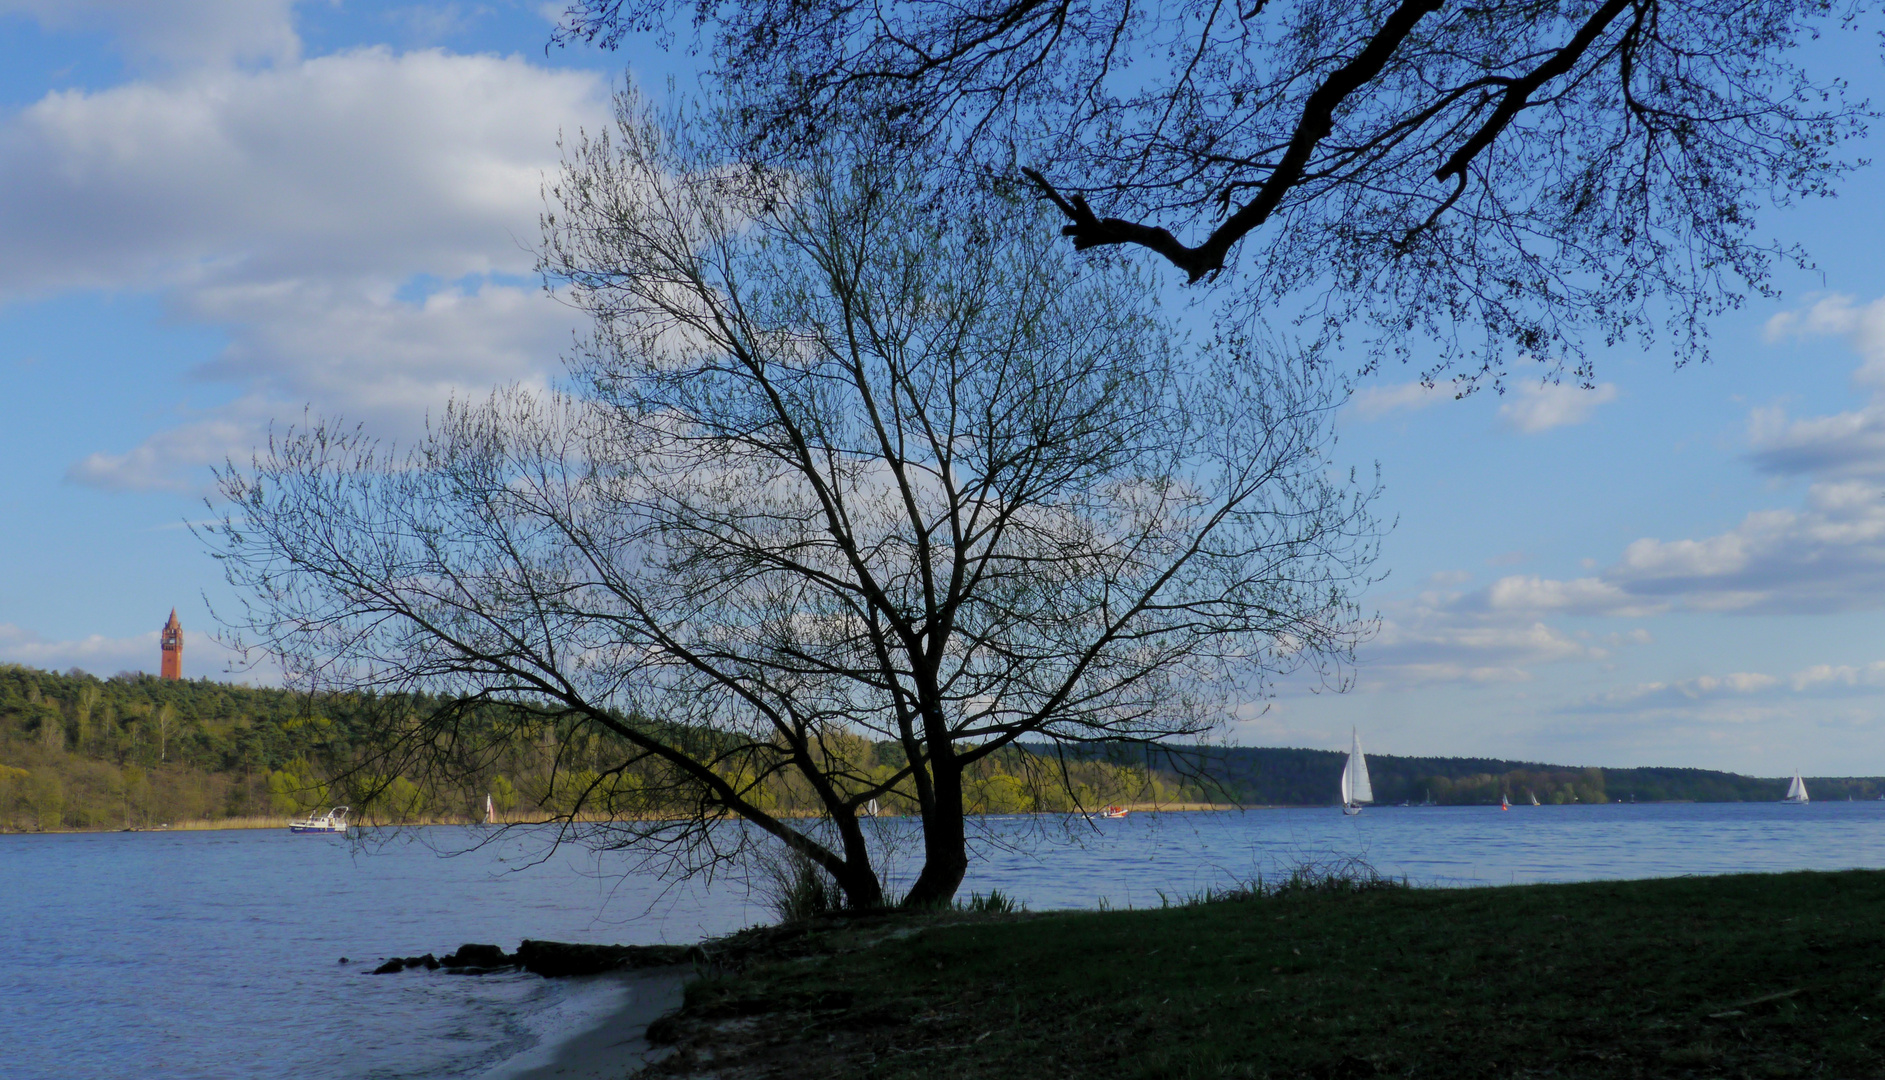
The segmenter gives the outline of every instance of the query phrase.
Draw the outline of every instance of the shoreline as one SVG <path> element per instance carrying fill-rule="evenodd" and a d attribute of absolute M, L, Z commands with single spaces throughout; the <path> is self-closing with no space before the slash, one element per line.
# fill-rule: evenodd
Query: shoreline
<path fill-rule="evenodd" d="M 293 817 L 256 817 L 201 819 L 154 826 L 38 829 L 0 829 L 0 836 L 77 835 L 286 829 Z M 1121 804 L 1132 814 L 1191 813 L 1222 813 L 1244 811 L 1336 809 L 1336 804 L 1233 804 L 1183 802 L 1162 804 L 1130 803 Z M 351 828 L 366 830 L 474 826 L 488 824 L 500 827 L 521 826 L 553 826 L 567 823 L 517 815 L 502 815 L 492 823 L 469 818 L 435 819 L 395 823 L 352 824 Z M 1766 805 L 1770 800 L 1721 800 L 1663 799 L 1625 802 L 1545 804 L 1538 809 L 1583 806 Z M 1424 809 L 1496 809 L 1500 803 L 1492 803 L 1376 804 L 1371 810 Z M 1060 818 L 1079 816 L 1062 812 L 1037 811 L 972 816 L 995 818 L 1049 817 Z M 596 824 L 627 819 L 584 815 L 572 824 Z M 818 816 L 808 812 L 778 815 L 793 820 Z M 1820 805 L 1842 804 L 1853 800 L 1815 800 Z M 916 815 L 887 815 L 883 818 L 919 820 Z M 1087 814 L 1092 821 L 1102 820 L 1097 808 Z M 1512 810 L 1535 808 L 1514 803 Z M 1885 800 L 1855 800 L 1864 803 Z"/>
<path fill-rule="evenodd" d="M 616 981 L 623 985 L 623 1000 L 543 1039 L 538 1044 L 480 1073 L 476 1080 L 616 1080 L 641 1071 L 647 1065 L 667 1055 L 665 1048 L 657 1053 L 646 1037 L 651 1024 L 681 1007 L 686 983 L 697 976 L 692 964 L 640 969 L 624 973 L 589 977 Z"/>
<path fill-rule="evenodd" d="M 199 819 L 155 826 L 36 829 L 30 830 L 0 829 L 0 835 L 59 835 L 286 829 L 293 817 L 258 817 Z M 1122 803 L 1131 813 L 1163 813 L 1226 812 L 1245 810 L 1302 809 L 1316 807 L 1279 804 L 1258 804 L 1248 805 L 1196 803 L 1144 804 Z M 501 826 L 558 825 L 559 821 L 501 814 L 494 823 L 471 819 L 434 819 L 398 823 L 352 824 L 355 829 L 389 829 L 490 824 Z M 1065 817 L 1073 815 L 1057 812 L 1038 811 L 1024 813 L 983 815 L 990 817 Z M 575 824 L 596 824 L 625 819 L 583 815 Z M 812 818 L 817 814 L 779 814 L 786 819 Z M 886 815 L 884 817 L 919 820 L 916 815 Z M 1089 816 L 1098 819 L 1097 807 Z"/>

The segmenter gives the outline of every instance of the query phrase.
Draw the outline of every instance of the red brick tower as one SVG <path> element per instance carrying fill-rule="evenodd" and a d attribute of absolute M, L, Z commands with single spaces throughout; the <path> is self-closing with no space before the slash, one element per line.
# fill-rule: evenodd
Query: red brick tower
<path fill-rule="evenodd" d="M 182 680 L 181 661 L 183 646 L 183 633 L 174 608 L 160 634 L 162 652 L 161 677 L 165 679 Z"/>

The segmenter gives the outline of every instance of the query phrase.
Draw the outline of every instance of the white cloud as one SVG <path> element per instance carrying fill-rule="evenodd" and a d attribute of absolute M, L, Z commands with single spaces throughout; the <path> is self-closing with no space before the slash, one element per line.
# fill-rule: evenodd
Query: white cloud
<path fill-rule="evenodd" d="M 86 31 L 104 28 L 132 60 L 178 64 L 290 60 L 299 53 L 300 43 L 292 22 L 292 0 L 29 0 L 0 0 L 0 13 L 28 16 L 50 31 Z"/>
<path fill-rule="evenodd" d="M 1818 300 L 1804 311 L 1782 312 L 1770 318 L 1764 328 L 1766 340 L 1773 342 L 1828 336 L 1844 337 L 1848 343 L 1866 362 L 1855 375 L 1855 382 L 1873 386 L 1885 386 L 1885 297 L 1860 306 L 1851 295 L 1833 294 Z"/>
<path fill-rule="evenodd" d="M 1736 723 L 1786 716 L 1791 703 L 1885 693 L 1885 660 L 1861 665 L 1816 664 L 1784 676 L 1755 672 L 1704 675 L 1681 680 L 1647 682 L 1591 696 L 1566 708 L 1570 712 L 1634 714 L 1643 717 L 1678 715 Z"/>
<path fill-rule="evenodd" d="M 207 289 L 190 294 L 185 303 L 205 321 L 224 322 L 236 338 L 221 356 L 198 371 L 202 377 L 244 385 L 248 392 L 208 417 L 158 432 L 127 451 L 98 451 L 69 466 L 67 480 L 107 490 L 165 490 L 207 494 L 208 466 L 244 461 L 265 440 L 268 427 L 300 419 L 303 403 L 314 403 L 316 413 L 362 423 L 379 436 L 409 442 L 422 433 L 424 418 L 437 415 L 448 400 L 480 397 L 493 386 L 516 384 L 540 388 L 573 327 L 571 311 L 537 290 L 506 286 L 445 290 L 409 304 L 382 285 L 299 283 Z"/>
<path fill-rule="evenodd" d="M 117 638 L 94 634 L 78 640 L 48 641 L 35 632 L 13 624 L 0 623 L 0 661 L 48 670 L 62 671 L 77 668 L 103 678 L 124 671 L 158 672 L 161 653 L 158 630 Z M 225 677 L 239 659 L 208 634 L 192 632 L 186 627 L 184 655 L 184 673 L 187 678 Z M 253 680 L 271 684 L 281 681 L 273 668 L 245 673 Z"/>
<path fill-rule="evenodd" d="M 246 458 L 250 448 L 255 447 L 262 425 L 225 415 L 158 432 L 131 450 L 121 453 L 94 452 L 67 467 L 67 481 L 110 491 L 138 491 L 161 490 L 200 495 L 207 494 L 207 477 L 202 467 Z"/>
<path fill-rule="evenodd" d="M 1597 578 L 1583 578 L 1566 581 L 1548 579 L 1533 575 L 1513 575 L 1502 578 L 1488 586 L 1475 600 L 1489 610 L 1520 613 L 1554 612 L 1578 615 L 1605 615 L 1637 617 L 1656 613 L 1660 606 L 1646 606 L 1615 585 Z"/>
<path fill-rule="evenodd" d="M 1823 478 L 1885 476 L 1885 298 L 1860 307 L 1850 296 L 1836 295 L 1821 299 L 1804 311 L 1779 313 L 1768 320 L 1765 333 L 1770 341 L 1789 341 L 1815 336 L 1840 336 L 1864 359 L 1852 381 L 1872 395 L 1872 400 L 1859 409 L 1823 416 L 1791 420 L 1779 406 L 1753 410 L 1749 422 L 1750 459 L 1761 470 L 1781 475 L 1808 475 Z"/>
<path fill-rule="evenodd" d="M 0 132 L 0 242 L 10 254 L 0 266 L 0 297 L 79 287 L 121 289 L 367 275 L 397 281 L 421 272 L 447 279 L 489 272 L 528 273 L 533 265 L 541 182 L 558 167 L 557 133 L 606 121 L 606 86 L 593 74 L 542 69 L 517 58 L 366 49 L 262 71 L 211 69 L 166 82 L 141 82 L 98 92 L 58 91 L 11 117 Z"/>
<path fill-rule="evenodd" d="M 1443 384 L 1427 384 L 1416 381 L 1397 385 L 1368 387 L 1355 394 L 1351 407 L 1361 419 L 1371 421 L 1393 412 L 1418 410 L 1456 398 L 1456 392 L 1451 386 Z"/>
<path fill-rule="evenodd" d="M 1460 595 L 1427 593 L 1409 602 L 1390 604 L 1377 637 L 1362 646 L 1358 654 L 1358 684 L 1366 690 L 1399 689 L 1441 682 L 1485 684 L 1523 682 L 1534 679 L 1534 669 L 1542 665 L 1571 662 L 1599 662 L 1609 658 L 1616 647 L 1643 643 L 1648 636 L 1612 635 L 1602 646 L 1575 637 L 1536 619 L 1512 617 L 1503 612 L 1476 610 L 1460 603 Z"/>
<path fill-rule="evenodd" d="M 273 416 L 299 417 L 304 409 L 366 423 L 375 433 L 408 438 L 451 396 L 478 396 L 496 384 L 544 384 L 567 345 L 578 316 L 530 284 L 543 180 L 559 169 L 558 131 L 595 130 L 609 121 L 606 83 L 592 73 L 547 70 L 517 58 L 367 49 L 252 71 L 212 67 L 93 93 L 54 93 L 0 124 L 1 301 L 78 288 L 159 291 L 175 318 L 222 328 L 230 345 L 194 375 L 236 387 L 234 400 L 133 445 L 103 446 L 68 468 L 68 479 L 108 489 L 200 490 L 207 480 L 202 465 L 245 456 Z"/>
<path fill-rule="evenodd" d="M 1804 508 L 1750 512 L 1736 529 L 1701 539 L 1639 539 L 1626 546 L 1620 559 L 1597 576 L 1566 580 L 1511 575 L 1456 601 L 1461 610 L 1503 611 L 1515 615 L 1551 613 L 1640 617 L 1675 610 L 1771 614 L 1866 610 L 1885 605 L 1885 487 L 1859 480 L 1811 484 Z"/>
<path fill-rule="evenodd" d="M 1774 676 L 1760 673 L 1742 672 L 1719 677 L 1706 675 L 1686 680 L 1644 683 L 1604 695 L 1596 701 L 1611 706 L 1645 707 L 1662 704 L 1686 704 L 1722 696 L 1745 696 L 1782 687 L 1782 681 Z"/>
<path fill-rule="evenodd" d="M 1794 673 L 1787 681 L 1795 692 L 1885 689 L 1885 661 L 1875 661 L 1861 666 L 1818 664 Z"/>
<path fill-rule="evenodd" d="M 1588 421 L 1597 406 L 1613 401 L 1618 397 L 1615 384 L 1605 383 L 1587 389 L 1572 384 L 1541 382 L 1522 385 L 1499 407 L 1498 416 L 1507 427 L 1523 433 L 1533 434 L 1559 427 L 1580 424 Z"/>
<path fill-rule="evenodd" d="M 1665 540 L 1646 536 L 1627 545 L 1616 562 L 1595 575 L 1566 581 L 1532 577 L 1508 577 L 1459 602 L 1467 607 L 1522 613 L 1638 616 L 1673 610 L 1762 614 L 1870 610 L 1885 606 L 1885 299 L 1860 306 L 1849 297 L 1833 295 L 1803 310 L 1776 315 L 1767 323 L 1767 338 L 1779 342 L 1814 335 L 1840 335 L 1865 358 L 1853 381 L 1874 396 L 1862 409 L 1790 420 L 1778 407 L 1752 410 L 1749 422 L 1750 459 L 1763 472 L 1810 478 L 1802 506 L 1752 511 L 1736 526 L 1711 536 Z"/>
<path fill-rule="evenodd" d="M 1789 421 L 1783 409 L 1776 407 L 1753 410 L 1749 423 L 1750 460 L 1763 471 L 1780 475 L 1816 475 L 1834 477 L 1885 476 L 1885 403 L 1875 401 L 1860 409 L 1824 416 Z"/>

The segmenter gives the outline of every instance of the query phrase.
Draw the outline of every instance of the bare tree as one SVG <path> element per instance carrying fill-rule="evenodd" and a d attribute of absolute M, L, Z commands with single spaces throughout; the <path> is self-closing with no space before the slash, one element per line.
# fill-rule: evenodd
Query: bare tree
<path fill-rule="evenodd" d="M 717 40 L 717 74 L 744 101 L 754 141 L 782 150 L 861 108 L 890 119 L 907 144 L 930 147 L 932 159 L 1021 174 L 1060 212 L 1063 233 L 1080 249 L 1129 246 L 1155 253 L 1194 283 L 1232 270 L 1257 309 L 1316 321 L 1327 338 L 1367 334 L 1371 359 L 1427 339 L 1443 349 L 1428 378 L 1464 354 L 1496 373 L 1508 356 L 1580 357 L 1583 335 L 1648 340 L 1660 322 L 1675 336 L 1679 361 L 1706 355 L 1706 321 L 1754 290 L 1769 294 L 1773 259 L 1805 255 L 1754 233 L 1757 210 L 1828 192 L 1844 168 L 1838 146 L 1862 131 L 1863 109 L 1845 102 L 1841 80 L 1812 81 L 1797 63 L 1797 47 L 1824 28 L 1852 28 L 1861 7 L 1822 0 L 1446 0 L 1168 0 L 1147 4 L 1030 0 L 700 0 L 576 0 L 557 36 L 612 44 L 687 7 Z"/>
<path fill-rule="evenodd" d="M 789 172 L 742 164 L 712 140 L 696 143 L 625 96 L 615 134 L 577 142 L 551 195 L 542 268 L 596 321 L 565 396 L 511 392 L 450 412 L 417 451 L 403 457 L 329 426 L 290 434 L 222 485 L 237 511 L 217 535 L 233 579 L 256 600 L 247 622 L 292 671 L 355 687 L 427 689 L 477 703 L 515 702 L 519 721 L 608 734 L 581 752 L 610 754 L 569 812 L 619 809 L 608 779 L 658 762 L 670 821 L 621 821 L 622 839 L 700 858 L 724 857 L 732 814 L 822 866 L 857 906 L 883 902 L 859 810 L 892 792 L 920 808 L 925 861 L 906 899 L 927 904 L 952 898 L 968 865 L 963 770 L 1022 739 L 1150 742 L 1207 732 L 1278 673 L 1306 666 L 1332 674 L 1369 627 L 1351 599 L 1374 553 L 1369 487 L 1329 467 L 1331 395 L 1313 365 L 1277 362 L 1231 334 L 1197 349 L 1177 341 L 1136 272 L 1109 261 L 1074 260 L 1046 230 L 1006 226 L 1039 211 L 1033 200 L 938 193 L 908 161 L 872 138 L 828 137 Z M 406 744 L 472 759 L 503 732 L 456 714 L 404 719 Z M 761 787 L 781 775 L 816 792 L 818 826 L 769 811 Z M 873 773 L 844 750 L 862 739 L 896 744 L 901 765 Z"/>

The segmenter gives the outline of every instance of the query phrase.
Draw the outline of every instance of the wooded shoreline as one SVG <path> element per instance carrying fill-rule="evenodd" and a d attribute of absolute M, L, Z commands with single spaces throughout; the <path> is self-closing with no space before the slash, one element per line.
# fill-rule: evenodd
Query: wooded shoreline
<path fill-rule="evenodd" d="M 23 830 L 0 827 L 0 834 L 58 834 L 286 829 L 295 817 L 291 815 L 187 820 L 126 828 L 109 825 Z M 555 826 L 559 821 L 516 814 L 500 814 L 490 823 L 472 817 L 432 818 L 394 822 L 355 823 L 357 827 L 372 829 L 422 828 L 492 824 L 499 826 Z M 1146 814 L 1208 812 L 1228 812 L 1248 810 L 1300 809 L 1305 807 L 1273 806 L 1242 806 L 1231 804 L 1178 803 L 1174 804 L 1125 804 L 1130 812 Z M 595 815 L 577 815 L 573 824 L 599 824 L 618 819 Z M 1037 812 L 1000 816 L 1066 816 L 1057 812 Z M 808 812 L 782 812 L 782 817 L 807 818 L 815 815 Z"/>
<path fill-rule="evenodd" d="M 542 739 L 521 738 L 477 776 L 380 775 L 368 768 L 372 726 L 385 701 L 127 674 L 107 679 L 0 664 L 0 833 L 284 826 L 289 819 L 337 804 L 351 805 L 357 820 L 412 824 L 480 822 L 489 796 L 502 820 L 664 820 L 676 809 L 661 776 L 599 774 L 609 748 L 553 752 Z M 1337 751 L 1205 745 L 1152 748 L 1070 744 L 1011 746 L 978 762 L 964 778 L 965 811 L 976 815 L 1066 814 L 1118 804 L 1143 812 L 1331 805 L 1344 756 Z M 1687 768 L 1585 768 L 1481 758 L 1423 758 L 1375 754 L 1369 758 L 1376 804 L 1490 805 L 1504 798 L 1555 804 L 1642 801 L 1779 801 L 1787 781 Z M 776 818 L 803 818 L 823 811 L 800 778 L 784 772 L 761 781 L 754 796 Z M 858 775 L 889 776 L 903 766 L 900 746 L 846 737 L 824 747 L 854 759 Z M 1885 777 L 1807 777 L 1815 800 L 1872 799 L 1885 794 Z M 914 810 L 914 800 L 900 793 L 882 798 L 882 811 L 892 816 Z M 400 700 L 402 710 L 438 708 L 437 699 Z"/>

